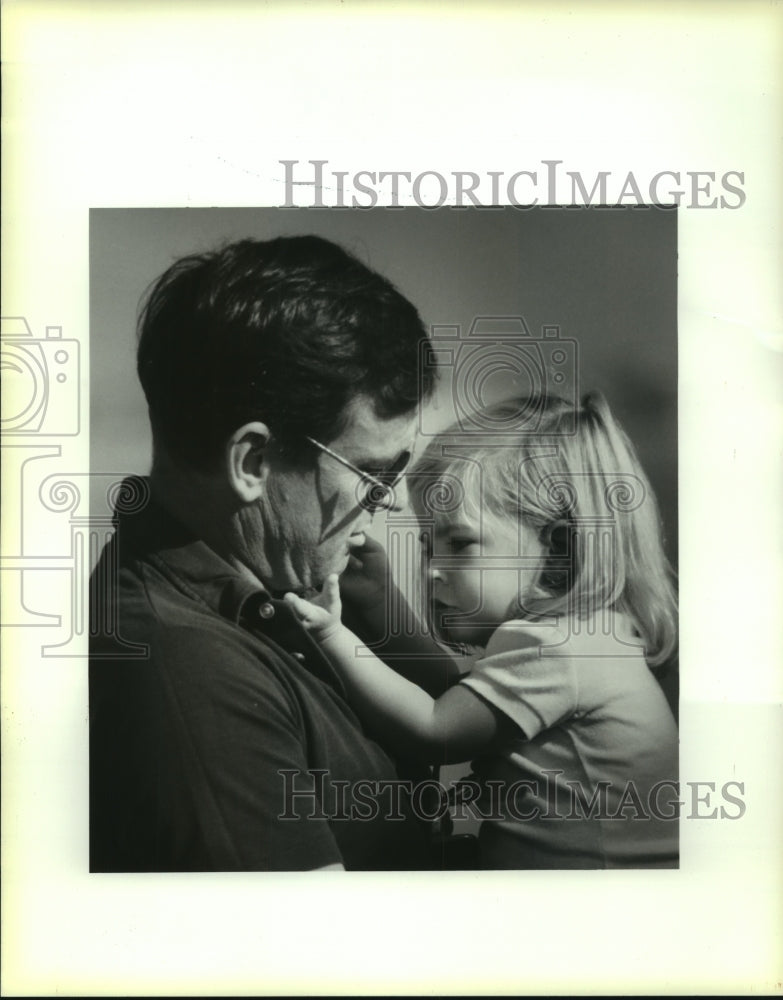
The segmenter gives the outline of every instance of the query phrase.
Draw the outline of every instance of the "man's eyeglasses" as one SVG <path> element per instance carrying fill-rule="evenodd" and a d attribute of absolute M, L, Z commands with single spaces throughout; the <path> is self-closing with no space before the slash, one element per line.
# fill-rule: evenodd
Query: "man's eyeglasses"
<path fill-rule="evenodd" d="M 401 510 L 396 504 L 395 486 L 400 482 L 411 459 L 411 452 L 405 450 L 388 470 L 373 474 L 364 471 L 325 445 L 313 438 L 306 436 L 308 442 L 356 474 L 360 479 L 360 483 L 357 487 L 357 503 L 365 510 L 372 514 L 382 510 Z"/>

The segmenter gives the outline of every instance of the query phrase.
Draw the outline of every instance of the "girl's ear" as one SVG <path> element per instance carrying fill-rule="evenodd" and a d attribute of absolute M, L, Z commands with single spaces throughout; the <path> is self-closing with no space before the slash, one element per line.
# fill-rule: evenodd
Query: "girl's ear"
<path fill-rule="evenodd" d="M 545 548 L 549 555 L 561 557 L 570 557 L 570 551 L 571 535 L 569 522 L 565 519 L 561 519 L 550 524 L 546 527 L 542 538 Z"/>
<path fill-rule="evenodd" d="M 553 594 L 563 594 L 569 589 L 574 557 L 572 526 L 565 518 L 548 524 L 542 532 L 540 538 L 545 552 L 539 581 L 540 585 Z"/>

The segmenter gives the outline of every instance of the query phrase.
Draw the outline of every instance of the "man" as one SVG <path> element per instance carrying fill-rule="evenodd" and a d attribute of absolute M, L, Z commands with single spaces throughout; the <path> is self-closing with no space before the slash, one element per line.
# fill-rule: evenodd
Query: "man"
<path fill-rule="evenodd" d="M 107 581 L 118 564 L 117 586 L 94 585 L 93 634 L 106 619 L 116 622 L 123 641 L 147 646 L 144 658 L 125 658 L 98 636 L 91 647 L 91 871 L 379 869 L 427 866 L 427 832 L 413 813 L 390 758 L 360 727 L 334 670 L 294 619 L 282 597 L 286 592 L 313 593 L 331 572 L 341 573 L 372 555 L 365 533 L 376 511 L 405 500 L 399 477 L 411 453 L 418 404 L 432 392 L 428 371 L 419 372 L 419 351 L 426 334 L 415 308 L 384 279 L 338 247 L 316 236 L 242 242 L 176 262 L 151 289 L 139 321 L 138 373 L 148 401 L 154 449 L 148 504 L 134 514 L 117 513 L 117 532 L 105 551 L 92 580 Z"/>

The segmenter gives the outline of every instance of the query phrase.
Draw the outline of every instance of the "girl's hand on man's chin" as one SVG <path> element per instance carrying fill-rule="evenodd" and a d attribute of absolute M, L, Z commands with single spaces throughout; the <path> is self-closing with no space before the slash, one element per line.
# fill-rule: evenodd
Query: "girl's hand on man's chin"
<path fill-rule="evenodd" d="M 365 536 L 364 544 L 351 549 L 348 565 L 340 578 L 340 588 L 342 599 L 359 612 L 368 612 L 385 608 L 386 600 L 392 585 L 389 561 L 384 547 L 374 539 Z"/>

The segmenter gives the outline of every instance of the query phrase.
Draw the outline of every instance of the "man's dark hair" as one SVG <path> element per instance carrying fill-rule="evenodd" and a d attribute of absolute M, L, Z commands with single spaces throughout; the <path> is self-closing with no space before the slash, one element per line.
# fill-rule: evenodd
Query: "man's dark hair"
<path fill-rule="evenodd" d="M 433 392 L 428 366 L 419 371 L 419 344 L 428 337 L 416 308 L 387 281 L 337 245 L 313 235 L 260 241 L 248 239 L 178 260 L 152 286 L 139 317 L 138 373 L 147 399 L 153 432 L 170 454 L 203 471 L 215 464 L 228 437 L 237 427 L 252 420 L 263 420 L 282 443 L 297 448 L 306 434 L 328 443 L 341 432 L 346 404 L 359 393 L 373 400 L 377 417 L 386 419 L 406 414 Z"/>

